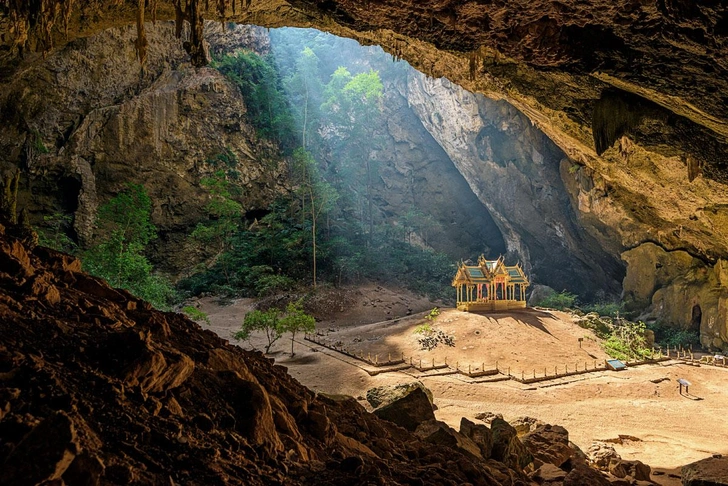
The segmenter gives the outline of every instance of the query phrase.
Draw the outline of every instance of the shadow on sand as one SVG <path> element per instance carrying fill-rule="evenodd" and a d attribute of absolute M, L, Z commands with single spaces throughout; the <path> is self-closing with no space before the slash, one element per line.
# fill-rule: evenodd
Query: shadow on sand
<path fill-rule="evenodd" d="M 543 323 L 546 318 L 551 319 L 555 319 L 550 313 L 535 309 L 529 308 L 525 309 L 512 310 L 505 312 L 469 312 L 472 314 L 476 314 L 484 317 L 497 319 L 503 317 L 510 317 L 514 319 L 518 322 L 535 328 L 553 337 L 558 340 L 548 329 L 546 329 Z"/>

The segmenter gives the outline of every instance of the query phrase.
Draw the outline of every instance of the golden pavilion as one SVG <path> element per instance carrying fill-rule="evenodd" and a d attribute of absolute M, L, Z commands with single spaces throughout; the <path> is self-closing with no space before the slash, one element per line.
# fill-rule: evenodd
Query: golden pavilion
<path fill-rule="evenodd" d="M 527 307 L 525 294 L 529 281 L 520 265 L 512 266 L 506 266 L 502 256 L 495 260 L 486 260 L 482 254 L 478 260 L 478 264 L 474 266 L 466 265 L 461 262 L 458 266 L 457 272 L 452 282 L 452 286 L 457 288 L 457 309 L 464 311 L 496 311 L 523 308 Z"/>

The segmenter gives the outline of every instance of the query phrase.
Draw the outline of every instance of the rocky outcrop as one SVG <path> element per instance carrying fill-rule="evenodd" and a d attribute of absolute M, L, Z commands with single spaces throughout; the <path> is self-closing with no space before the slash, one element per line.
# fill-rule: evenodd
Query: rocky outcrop
<path fill-rule="evenodd" d="M 510 478 L 524 477 L 521 471 L 492 460 L 480 459 L 477 445 L 465 454 L 446 440 L 425 442 L 413 434 L 369 413 L 353 398 L 315 395 L 260 353 L 243 351 L 179 314 L 154 311 L 149 304 L 83 273 L 75 258 L 41 247 L 34 247 L 28 232 L 0 218 L 0 259 L 11 264 L 0 267 L 0 415 L 0 483 L 5 484 L 242 484 L 252 486 L 266 484 L 420 484 L 424 485 L 467 484 L 482 486 L 513 484 Z M 60 301 L 45 301 L 27 291 L 27 283 L 40 278 L 59 293 Z M 426 394 L 416 387 L 422 402 L 430 406 Z"/>
<path fill-rule="evenodd" d="M 9 156 L 0 162 L 0 170 L 15 166 L 23 168 L 24 180 L 19 203 L 28 209 L 35 224 L 42 224 L 42 216 L 62 213 L 74 215 L 73 232 L 83 246 L 92 238 L 97 207 L 131 183 L 143 184 L 153 202 L 152 219 L 161 237 L 154 243 L 153 260 L 174 275 L 188 269 L 195 256 L 184 240 L 202 216 L 207 197 L 198 181 L 220 169 L 234 174 L 244 193 L 240 200 L 246 211 L 264 209 L 286 185 L 276 146 L 259 139 L 245 118 L 246 104 L 238 89 L 216 70 L 209 68 L 191 69 L 187 55 L 174 36 L 174 23 L 147 24 L 147 61 L 144 68 L 118 60 L 134 56 L 135 31 L 128 28 L 113 29 L 70 44 L 41 63 L 1 83 L 0 105 L 6 122 L 0 132 L 0 149 Z M 223 37 L 218 26 L 210 25 L 209 39 L 220 39 L 215 45 L 218 50 L 234 49 L 247 44 L 265 50 L 267 37 L 261 29 L 245 27 L 228 29 Z"/>
<path fill-rule="evenodd" d="M 683 466 L 681 470 L 682 482 L 683 486 L 723 486 L 728 485 L 728 458 L 722 457 L 711 457 Z"/>
<path fill-rule="evenodd" d="M 366 400 L 372 407 L 376 408 L 385 406 L 403 397 L 408 394 L 416 388 L 420 388 L 426 395 L 430 403 L 433 404 L 433 396 L 431 391 L 420 381 L 415 381 L 407 383 L 401 383 L 394 385 L 384 385 L 367 390 L 366 395 Z"/>
<path fill-rule="evenodd" d="M 414 387 L 406 392 L 400 397 L 374 410 L 374 414 L 380 418 L 394 423 L 410 431 L 414 431 L 424 422 L 436 419 L 435 418 L 432 405 L 428 397 L 422 389 L 418 387 Z"/>

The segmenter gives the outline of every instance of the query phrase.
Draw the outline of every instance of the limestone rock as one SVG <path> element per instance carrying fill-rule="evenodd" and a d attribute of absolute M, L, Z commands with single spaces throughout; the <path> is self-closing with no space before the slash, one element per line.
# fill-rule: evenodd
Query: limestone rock
<path fill-rule="evenodd" d="M 419 424 L 414 433 L 419 437 L 428 443 L 437 444 L 452 448 L 457 449 L 475 458 L 483 458 L 479 445 L 463 434 L 456 431 L 443 422 L 436 420 L 429 420 Z"/>
<path fill-rule="evenodd" d="M 434 403 L 432 392 L 420 381 L 396 384 L 394 385 L 385 385 L 372 388 L 367 390 L 366 395 L 367 402 L 374 408 L 387 405 L 400 398 L 406 395 L 415 388 L 420 388 L 427 396 L 430 403 Z"/>
<path fill-rule="evenodd" d="M 624 478 L 628 476 L 636 480 L 648 481 L 650 480 L 651 468 L 640 461 L 634 460 L 615 459 L 617 458 L 611 460 L 608 467 L 609 473 L 618 478 Z"/>
<path fill-rule="evenodd" d="M 426 421 L 435 419 L 432 405 L 424 391 L 420 387 L 415 387 L 400 398 L 382 407 L 375 410 L 374 414 L 380 418 L 394 423 L 408 430 L 413 431 L 422 423 Z"/>
<path fill-rule="evenodd" d="M 21 486 L 29 484 L 36 484 L 46 481 L 58 480 L 74 460 L 78 450 L 75 428 L 69 417 L 64 413 L 55 413 L 42 421 L 12 450 L 5 460 L 0 472 L 0 483 L 9 486 Z"/>
<path fill-rule="evenodd" d="M 569 444 L 568 433 L 563 427 L 550 425 L 546 424 L 538 427 L 521 438 L 523 443 L 535 459 L 560 467 L 567 463 L 571 458 L 575 456 L 575 451 L 571 449 Z"/>
<path fill-rule="evenodd" d="M 620 460 L 621 456 L 616 451 L 612 445 L 604 442 L 596 441 L 591 444 L 586 453 L 589 463 L 600 470 L 607 471 L 612 460 Z"/>
<path fill-rule="evenodd" d="M 533 461 L 533 456 L 518 437 L 515 428 L 502 419 L 496 418 L 491 423 L 491 430 L 493 438 L 493 447 L 491 457 L 502 462 L 512 468 L 522 470 Z"/>
<path fill-rule="evenodd" d="M 493 446 L 493 436 L 491 430 L 486 426 L 482 424 L 476 424 L 463 417 L 460 424 L 460 433 L 470 439 L 479 447 L 482 457 L 486 459 L 491 457 Z"/>
<path fill-rule="evenodd" d="M 711 457 L 683 466 L 681 470 L 682 481 L 684 486 L 724 486 L 728 485 L 728 457 Z"/>
<path fill-rule="evenodd" d="M 508 422 L 516 429 L 519 437 L 520 437 L 530 432 L 543 425 L 544 425 L 542 421 L 532 417 L 522 416 Z"/>
<path fill-rule="evenodd" d="M 586 485 L 593 486 L 610 486 L 609 480 L 597 470 L 585 464 L 577 464 L 567 475 L 564 479 L 563 486 L 582 486 Z"/>

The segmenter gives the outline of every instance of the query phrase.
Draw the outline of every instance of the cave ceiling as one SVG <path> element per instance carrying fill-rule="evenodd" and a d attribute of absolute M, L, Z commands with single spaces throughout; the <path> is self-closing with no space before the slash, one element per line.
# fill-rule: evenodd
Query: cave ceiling
<path fill-rule="evenodd" d="M 276 27 L 286 26 L 311 27 L 379 46 L 431 77 L 445 77 L 469 90 L 511 103 L 557 144 L 573 162 L 581 166 L 603 191 L 621 203 L 621 209 L 596 216 L 604 223 L 620 229 L 623 249 L 650 239 L 667 248 L 680 248 L 709 261 L 728 255 L 727 229 L 715 228 L 728 205 L 728 40 L 728 0 L 645 0 L 317 0 L 175 0 L 0 0 L 0 81 L 34 62 L 40 62 L 47 52 L 79 37 L 87 37 L 109 27 L 136 24 L 139 31 L 137 42 L 141 60 L 144 56 L 144 21 L 189 20 L 192 26 L 184 36 L 194 63 L 205 63 L 195 26 L 201 18 Z M 594 214 L 598 204 L 591 199 L 589 206 Z"/>

